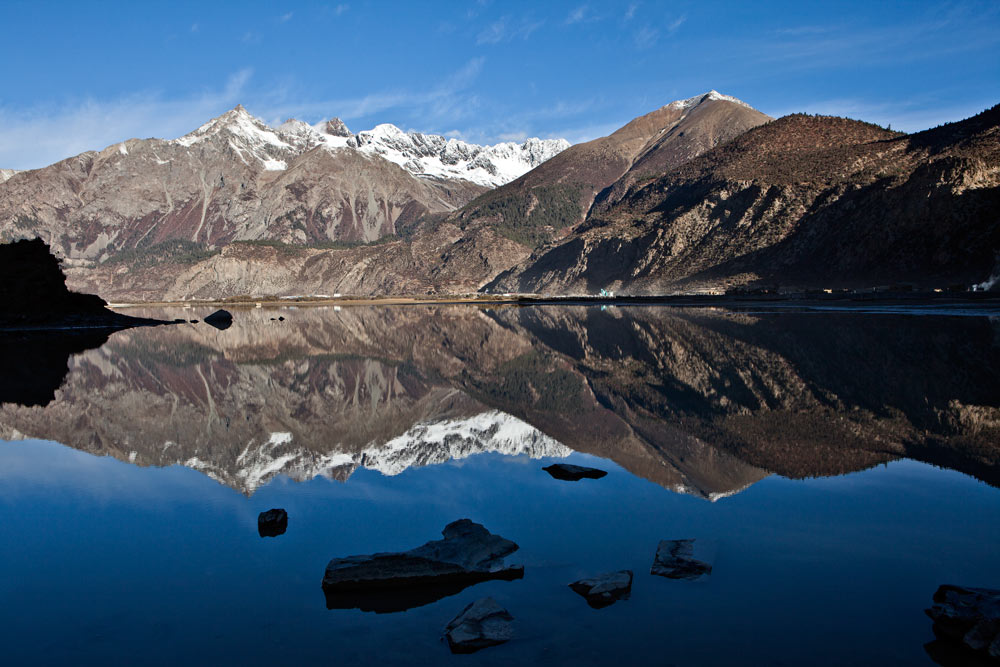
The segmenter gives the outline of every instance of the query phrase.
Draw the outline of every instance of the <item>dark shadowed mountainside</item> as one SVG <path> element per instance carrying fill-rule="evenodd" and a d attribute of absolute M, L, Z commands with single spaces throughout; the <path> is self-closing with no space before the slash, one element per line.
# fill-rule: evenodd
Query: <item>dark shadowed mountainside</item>
<path fill-rule="evenodd" d="M 905 282 L 926 288 L 985 282 L 996 272 L 1000 240 L 1000 106 L 972 118 L 912 135 L 902 135 L 865 123 L 840 118 L 793 115 L 768 123 L 660 176 L 635 182 L 621 196 L 598 203 L 579 233 L 498 278 L 486 288 L 494 292 L 594 293 L 603 288 L 631 294 L 661 294 L 682 291 L 724 291 L 738 286 L 792 288 L 866 287 Z"/>

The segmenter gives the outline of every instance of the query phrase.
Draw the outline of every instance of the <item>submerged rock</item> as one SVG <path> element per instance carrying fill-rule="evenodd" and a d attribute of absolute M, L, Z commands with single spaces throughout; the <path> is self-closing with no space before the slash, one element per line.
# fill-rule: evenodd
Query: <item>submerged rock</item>
<path fill-rule="evenodd" d="M 712 573 L 711 555 L 714 550 L 714 543 L 705 541 L 690 539 L 681 540 L 664 540 L 659 543 L 651 570 L 651 574 L 662 576 L 673 579 L 695 580 Z"/>
<path fill-rule="evenodd" d="M 233 315 L 226 310 L 220 309 L 204 318 L 204 322 L 218 329 L 223 330 L 229 328 L 233 322 Z"/>
<path fill-rule="evenodd" d="M 554 478 L 565 481 L 578 481 L 585 478 L 592 479 L 598 479 L 607 475 L 606 471 L 588 467 L 559 463 L 544 467 L 542 468 Z"/>
<path fill-rule="evenodd" d="M 939 640 L 978 654 L 1000 664 L 1000 590 L 976 588 L 968 588 L 952 585 L 941 585 L 933 597 L 934 605 L 925 612 L 934 621 L 933 630 Z"/>
<path fill-rule="evenodd" d="M 580 580 L 569 584 L 570 588 L 585 598 L 590 606 L 597 609 L 609 606 L 619 600 L 625 600 L 629 598 L 634 573 L 630 570 L 622 570 L 620 571 L 604 573 L 591 578 Z"/>
<path fill-rule="evenodd" d="M 505 643 L 513 637 L 512 615 L 492 598 L 487 596 L 470 604 L 446 626 L 446 636 L 452 653 L 471 653 L 487 647 Z"/>
<path fill-rule="evenodd" d="M 429 603 L 460 591 L 469 585 L 492 579 L 517 579 L 523 577 L 523 566 L 507 566 L 502 559 L 519 548 L 516 543 L 491 533 L 483 526 L 465 518 L 447 525 L 442 532 L 444 539 L 432 541 L 412 550 L 335 558 L 328 564 L 322 583 L 329 608 L 357 608 L 381 613 L 399 611 Z"/>
<path fill-rule="evenodd" d="M 258 517 L 258 532 L 261 537 L 274 537 L 285 533 L 287 528 L 288 518 L 286 510 L 280 508 L 276 508 L 260 513 Z"/>

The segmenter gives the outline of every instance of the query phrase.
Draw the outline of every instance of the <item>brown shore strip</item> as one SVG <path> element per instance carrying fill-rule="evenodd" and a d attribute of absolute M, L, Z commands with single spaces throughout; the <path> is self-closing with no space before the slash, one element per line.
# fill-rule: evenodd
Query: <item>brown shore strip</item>
<path fill-rule="evenodd" d="M 767 306 L 801 308 L 833 306 L 850 307 L 893 306 L 931 307 L 948 308 L 953 307 L 1000 308 L 1000 292 L 937 293 L 927 292 L 858 292 L 829 294 L 799 293 L 751 295 L 672 295 L 603 297 L 587 296 L 492 295 L 448 296 L 416 295 L 373 297 L 239 297 L 215 300 L 146 301 L 111 303 L 109 307 L 124 309 L 136 307 L 200 307 L 257 308 L 352 306 L 451 305 L 520 306 L 529 305 L 601 305 L 614 306 L 637 305 L 658 305 L 680 307 L 727 307 L 734 308 Z"/>

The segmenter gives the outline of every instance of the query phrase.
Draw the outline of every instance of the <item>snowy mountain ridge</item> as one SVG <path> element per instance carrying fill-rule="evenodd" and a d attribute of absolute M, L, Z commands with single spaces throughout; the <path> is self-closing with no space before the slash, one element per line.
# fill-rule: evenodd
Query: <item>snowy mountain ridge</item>
<path fill-rule="evenodd" d="M 528 139 L 521 143 L 508 142 L 483 146 L 437 135 L 404 131 L 392 124 L 381 124 L 372 129 L 354 135 L 340 119 L 335 118 L 312 125 L 292 118 L 276 128 L 272 128 L 239 106 L 211 120 L 192 132 L 172 141 L 182 146 L 190 147 L 214 137 L 224 138 L 236 155 L 248 165 L 253 159 L 266 170 L 285 170 L 288 160 L 307 151 L 320 147 L 330 150 L 354 150 L 395 163 L 417 177 L 431 179 L 461 179 L 489 187 L 495 187 L 514 180 L 570 146 L 565 139 Z"/>
<path fill-rule="evenodd" d="M 373 442 L 358 453 L 337 452 L 319 453 L 294 445 L 294 435 L 288 432 L 272 432 L 266 441 L 248 444 L 236 460 L 235 483 L 249 494 L 281 473 L 296 481 L 305 481 L 319 476 L 346 479 L 359 467 L 377 471 L 387 476 L 397 475 L 412 467 L 419 467 L 467 458 L 475 454 L 493 452 L 509 456 L 526 455 L 532 459 L 552 457 L 565 458 L 573 451 L 517 417 L 495 410 L 491 410 L 467 418 L 434 420 L 416 423 L 404 433 L 384 443 Z M 183 462 L 186 466 L 199 470 L 220 482 L 227 476 L 223 471 L 195 458 Z"/>

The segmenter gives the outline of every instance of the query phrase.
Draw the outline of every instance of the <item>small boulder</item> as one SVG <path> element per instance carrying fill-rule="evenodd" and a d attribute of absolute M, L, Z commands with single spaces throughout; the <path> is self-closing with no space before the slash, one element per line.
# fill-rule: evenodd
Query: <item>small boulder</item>
<path fill-rule="evenodd" d="M 288 518 L 286 509 L 276 508 L 260 513 L 258 517 L 258 532 L 261 537 L 275 537 L 285 533 L 287 528 Z"/>
<path fill-rule="evenodd" d="M 196 324 L 200 321 L 197 319 L 193 319 L 189 321 L 191 322 L 189 323 Z"/>
<path fill-rule="evenodd" d="M 445 627 L 445 632 L 452 653 L 471 653 L 487 647 L 493 646 L 507 642 L 513 637 L 512 615 L 492 598 L 488 597 L 477 600 L 469 605 Z"/>
<path fill-rule="evenodd" d="M 968 588 L 952 585 L 941 585 L 933 597 L 934 605 L 925 612 L 934 621 L 933 630 L 939 640 L 994 661 L 1000 661 L 1000 590 L 977 588 Z"/>
<path fill-rule="evenodd" d="M 554 478 L 565 481 L 578 481 L 585 478 L 590 479 L 599 479 L 607 475 L 607 472 L 599 469 L 569 464 L 557 463 L 542 468 Z"/>
<path fill-rule="evenodd" d="M 225 310 L 219 309 L 204 318 L 204 322 L 220 330 L 224 330 L 230 327 L 233 322 L 232 314 Z"/>
<path fill-rule="evenodd" d="M 662 576 L 673 579 L 696 580 L 712 573 L 712 553 L 714 549 L 714 543 L 707 541 L 688 539 L 681 540 L 664 540 L 659 543 L 651 570 L 651 574 Z"/>
<path fill-rule="evenodd" d="M 633 577 L 633 572 L 629 569 L 620 571 L 604 573 L 591 578 L 580 580 L 569 584 L 570 588 L 585 598 L 591 607 L 598 609 L 609 606 L 619 600 L 629 599 Z"/>

